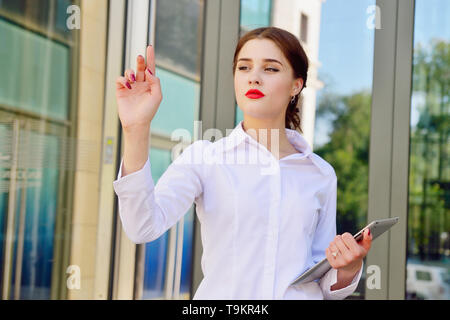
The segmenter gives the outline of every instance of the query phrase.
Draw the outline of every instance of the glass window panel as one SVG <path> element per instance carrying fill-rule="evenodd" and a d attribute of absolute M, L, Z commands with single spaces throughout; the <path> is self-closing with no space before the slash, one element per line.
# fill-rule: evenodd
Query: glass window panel
<path fill-rule="evenodd" d="M 240 5 L 240 34 L 241 36 L 250 30 L 262 27 L 270 26 L 271 22 L 271 12 L 272 0 L 241 0 Z M 243 120 L 243 113 L 236 103 L 235 108 L 235 125 L 236 125 Z"/>
<path fill-rule="evenodd" d="M 74 3 L 70 0 L 58 0 L 54 1 L 50 0 L 0 0 L 0 14 L 17 23 L 31 26 L 38 31 L 51 36 L 56 35 L 65 40 L 71 40 L 73 33 L 68 30 L 66 26 L 66 20 L 69 16 L 67 13 L 67 8 Z"/>
<path fill-rule="evenodd" d="M 431 276 L 430 272 L 420 271 L 416 271 L 416 276 L 417 280 L 424 281 L 431 281 Z"/>
<path fill-rule="evenodd" d="M 375 0 L 351 0 L 347 1 L 329 0 L 322 4 L 320 28 L 320 39 L 309 38 L 308 46 L 312 63 L 311 75 L 318 69 L 314 66 L 314 41 L 319 41 L 318 61 L 321 65 L 318 70 L 318 81 L 322 82 L 322 89 L 317 92 L 316 114 L 314 136 L 314 152 L 321 156 L 334 167 L 338 180 L 337 209 L 337 235 L 346 232 L 355 233 L 367 224 L 370 116 L 372 89 L 374 39 L 374 29 L 368 27 L 366 23 L 368 15 L 364 14 L 370 6 L 375 5 Z M 355 293 L 348 298 L 364 299 L 365 291 L 365 270 Z M 313 30 L 313 16 L 309 15 L 309 22 Z M 305 101 L 303 107 L 308 108 L 310 102 Z"/>
<path fill-rule="evenodd" d="M 24 241 L 22 263 L 20 299 L 50 299 L 51 277 L 53 266 L 54 233 L 58 194 L 59 177 L 60 171 L 58 167 L 59 151 L 58 138 L 54 136 L 37 134 L 29 131 L 30 136 L 29 145 L 40 146 L 36 152 L 42 152 L 43 156 L 42 160 L 43 168 L 29 164 L 24 165 L 27 178 L 25 186 L 19 191 L 23 193 L 26 189 L 26 208 L 24 232 Z M 18 198 L 17 215 L 20 211 L 19 200 L 21 196 L 19 192 Z M 13 272 L 13 279 L 15 279 L 15 272 Z M 18 232 L 16 239 L 20 238 Z M 15 252 L 17 254 L 17 245 Z M 15 221 L 19 221 L 19 217 Z M 19 222 L 17 226 L 19 229 Z"/>
<path fill-rule="evenodd" d="M 450 284 L 441 275 L 450 272 L 450 179 L 450 142 L 449 131 L 450 125 L 449 80 L 450 60 L 450 3 L 445 0 L 416 0 L 415 9 L 413 72 L 412 94 L 411 98 L 409 188 L 407 270 L 418 270 L 415 278 L 406 282 L 406 299 L 450 299 Z M 431 283 L 427 286 L 422 285 L 420 281 L 427 278 Z"/>
<path fill-rule="evenodd" d="M 194 228 L 194 222 L 195 218 L 194 213 L 194 205 L 184 217 L 183 233 L 182 266 L 181 272 L 180 295 L 180 299 L 190 299 L 190 287 L 192 282 L 192 278 L 193 250 L 194 242 L 193 244 L 194 236 L 193 232 Z"/>
<path fill-rule="evenodd" d="M 72 124 L 75 128 L 69 109 L 70 83 L 75 83 L 71 71 L 78 67 L 69 65 L 77 47 L 72 38 L 75 32 L 66 28 L 67 7 L 78 2 L 65 0 L 0 0 L 0 73 L 6 76 L 0 78 L 0 162 L 0 278 L 1 286 L 9 286 L 8 294 L 11 299 L 40 299 L 63 298 L 59 290 L 63 260 L 68 257 L 65 244 L 69 235 L 65 221 L 71 218 L 71 187 L 68 178 L 73 176 L 74 142 L 67 138 Z M 10 193 L 12 185 L 11 161 L 14 155 L 18 155 L 14 193 Z M 17 151 L 13 151 L 11 139 L 12 131 L 19 135 Z M 14 217 L 14 224 L 8 230 L 7 219 L 9 209 Z M 8 283 L 2 283 L 6 268 L 10 271 Z M 8 231 L 13 235 L 11 244 L 4 240 Z M 10 256 L 5 258 L 6 248 L 11 248 Z"/>
<path fill-rule="evenodd" d="M 197 0 L 179 0 L 175 1 L 157 1 L 156 8 L 155 41 L 156 59 L 157 64 L 168 65 L 184 73 L 190 74 L 193 76 L 199 76 L 200 72 L 200 63 L 202 39 L 203 1 Z"/>
<path fill-rule="evenodd" d="M 51 279 L 53 267 L 54 239 L 54 231 L 56 219 L 60 172 L 59 164 L 60 154 L 59 137 L 24 129 L 19 131 L 18 161 L 15 181 L 16 185 L 15 192 L 15 221 L 13 239 L 13 246 L 11 270 L 12 274 L 9 298 L 14 300 L 16 287 L 19 293 L 18 299 L 50 299 Z M 7 161 L 1 163 L 2 178 L 0 195 L 1 223 L 4 227 L 9 205 L 11 162 Z M 11 130 L 12 126 L 3 125 L 0 133 L 4 137 L 12 136 Z M 0 150 L 3 155 L 11 156 L 10 143 L 5 143 Z M 5 239 L 5 229 L 1 228 L 1 240 Z M 1 271 L 4 271 L 3 254 Z M 5 252 L 2 240 L 2 254 Z M 33 153 L 32 157 L 28 156 L 28 152 Z M 16 272 L 20 272 L 16 278 Z"/>
<path fill-rule="evenodd" d="M 143 299 L 151 299 L 164 297 L 164 291 L 168 242 L 168 231 L 156 240 L 145 244 L 145 265 L 144 278 Z M 164 150 L 156 148 L 151 148 L 150 153 L 151 172 L 155 185 L 164 172 L 171 163 L 171 154 L 170 150 Z"/>
<path fill-rule="evenodd" d="M 6 21 L 0 17 L 0 33 L 2 41 L 0 48 L 0 70 L 8 77 L 0 77 L 0 105 L 19 110 L 29 111 L 39 115 L 46 116 L 60 120 L 68 120 L 69 96 L 69 66 L 70 50 L 68 46 L 58 43 Z"/>
<path fill-rule="evenodd" d="M 271 15 L 271 10 L 272 0 L 241 0 L 240 15 L 241 34 L 253 29 L 270 25 Z"/>
<path fill-rule="evenodd" d="M 144 286 L 142 299 L 147 299 L 164 298 L 164 290 L 166 273 L 168 238 L 167 231 L 159 238 L 151 242 L 145 244 L 145 263 Z"/>
<path fill-rule="evenodd" d="M 156 74 L 160 79 L 163 99 L 151 124 L 151 132 L 167 136 L 170 140 L 171 133 L 175 130 L 181 128 L 188 130 L 193 138 L 194 120 L 198 120 L 198 114 L 200 99 L 200 87 L 199 83 L 178 75 L 174 73 L 157 67 Z"/>
<path fill-rule="evenodd" d="M 0 123 L 0 195 L 0 275 L 3 275 L 4 269 L 4 260 L 5 248 L 4 244 L 6 235 L 4 231 L 6 227 L 8 211 L 8 201 L 10 182 L 9 184 L 10 169 L 11 147 L 12 131 L 11 124 L 5 123 Z M 2 287 L 3 281 L 3 277 L 0 277 L 0 287 Z"/>

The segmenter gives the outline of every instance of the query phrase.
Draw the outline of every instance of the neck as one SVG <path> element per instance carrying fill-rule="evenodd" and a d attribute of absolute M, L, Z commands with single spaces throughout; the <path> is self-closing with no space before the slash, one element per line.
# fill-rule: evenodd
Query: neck
<path fill-rule="evenodd" d="M 249 117 L 244 115 L 243 126 L 243 130 L 261 144 L 265 146 L 270 152 L 279 152 L 285 150 L 290 150 L 294 148 L 289 141 L 286 134 L 285 127 L 285 123 L 284 119 L 261 119 Z"/>

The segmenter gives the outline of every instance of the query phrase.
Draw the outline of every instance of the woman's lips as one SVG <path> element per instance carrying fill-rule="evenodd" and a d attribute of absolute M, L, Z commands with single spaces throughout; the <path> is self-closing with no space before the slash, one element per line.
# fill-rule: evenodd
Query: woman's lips
<path fill-rule="evenodd" d="M 264 97 L 264 94 L 258 90 L 254 89 L 249 90 L 245 95 L 249 98 L 252 99 L 258 99 Z"/>
<path fill-rule="evenodd" d="M 246 96 L 251 99 L 258 99 L 263 97 L 263 95 L 255 94 L 247 94 Z"/>

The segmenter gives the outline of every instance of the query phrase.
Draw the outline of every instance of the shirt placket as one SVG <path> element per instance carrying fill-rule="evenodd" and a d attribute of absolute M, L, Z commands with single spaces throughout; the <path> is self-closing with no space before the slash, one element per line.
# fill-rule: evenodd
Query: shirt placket
<path fill-rule="evenodd" d="M 278 243 L 279 229 L 279 212 L 280 206 L 281 184 L 281 170 L 276 170 L 278 171 L 271 176 L 271 197 L 268 221 L 266 242 L 265 247 L 265 253 L 263 273 L 263 299 L 272 300 L 274 297 L 274 288 L 276 261 Z M 278 166 L 278 162 L 271 164 Z"/>

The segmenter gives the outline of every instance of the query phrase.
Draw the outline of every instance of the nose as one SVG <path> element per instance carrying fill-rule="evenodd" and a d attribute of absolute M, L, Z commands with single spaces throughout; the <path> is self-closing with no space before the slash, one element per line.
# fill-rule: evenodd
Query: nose
<path fill-rule="evenodd" d="M 252 84 L 256 84 L 260 85 L 260 80 L 255 78 L 256 77 L 252 77 L 249 79 L 249 83 L 250 85 Z"/>
<path fill-rule="evenodd" d="M 261 80 L 258 72 L 251 72 L 249 75 L 249 80 L 248 78 L 249 85 L 256 84 L 260 85 L 261 84 Z"/>

